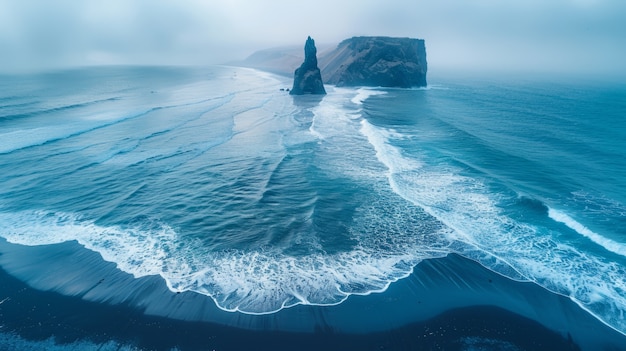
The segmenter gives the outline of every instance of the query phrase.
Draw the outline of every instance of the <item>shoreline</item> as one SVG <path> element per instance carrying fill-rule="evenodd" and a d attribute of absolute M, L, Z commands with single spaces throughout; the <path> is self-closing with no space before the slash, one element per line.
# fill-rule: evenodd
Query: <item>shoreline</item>
<path fill-rule="evenodd" d="M 421 262 L 408 277 L 391 284 L 385 292 L 351 296 L 341 304 L 330 306 L 297 305 L 272 314 L 254 315 L 219 310 L 210 297 L 191 292 L 172 293 L 159 276 L 136 278 L 116 269 L 113 263 L 103 261 L 97 253 L 84 249 L 76 242 L 34 247 L 10 244 L 0 239 L 0 301 L 5 300 L 0 306 L 0 333 L 12 332 L 27 340 L 42 340 L 52 337 L 59 343 L 89 340 L 99 343 L 110 342 L 135 343 L 148 349 L 168 350 L 177 345 L 184 350 L 200 349 L 202 343 L 208 343 L 207 334 L 222 342 L 221 349 L 243 349 L 261 344 L 271 349 L 287 349 L 303 342 L 315 349 L 355 345 L 394 344 L 397 337 L 416 347 L 443 345 L 450 347 L 468 341 L 508 343 L 530 346 L 527 342 L 544 345 L 549 349 L 578 346 L 583 350 L 608 348 L 625 349 L 626 337 L 598 320 L 567 297 L 552 293 L 533 283 L 514 281 L 490 271 L 473 261 L 454 254 Z M 53 272 L 59 267 L 64 269 L 63 276 L 72 278 L 48 291 L 36 290 L 51 282 Z M 28 285 L 13 276 L 12 270 L 19 275 L 32 277 Z M 439 330 L 438 334 L 429 335 L 426 331 Z"/>
<path fill-rule="evenodd" d="M 249 330 L 212 323 L 184 321 L 162 317 L 145 315 L 137 309 L 126 306 L 110 306 L 52 293 L 30 289 L 1 270 L 0 280 L 9 293 L 19 293 L 22 299 L 19 304 L 2 305 L 3 332 L 13 333 L 24 341 L 36 342 L 53 339 L 56 346 L 70 346 L 76 343 L 109 344 L 151 350 L 194 350 L 207 349 L 246 350 L 252 348 L 264 350 L 287 350 L 296 345 L 303 350 L 343 350 L 352 348 L 365 349 L 387 348 L 392 349 L 437 348 L 457 349 L 464 346 L 485 344 L 493 346 L 517 345 L 527 349 L 536 347 L 548 349 L 577 350 L 573 342 L 531 320 L 499 308 L 487 306 L 478 306 L 454 309 L 423 322 L 416 322 L 397 328 L 365 334 L 337 332 L 330 327 L 320 326 L 311 332 L 289 332 L 277 330 Z M 493 332 L 505 338 L 501 340 L 492 337 Z M 533 340 L 526 339 L 527 333 L 532 333 Z M 14 322 L 6 322 L 7 317 L 14 317 Z"/>

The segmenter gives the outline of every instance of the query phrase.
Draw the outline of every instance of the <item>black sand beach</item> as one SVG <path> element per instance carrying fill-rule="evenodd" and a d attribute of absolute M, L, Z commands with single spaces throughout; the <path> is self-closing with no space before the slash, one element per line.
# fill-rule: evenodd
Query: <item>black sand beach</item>
<path fill-rule="evenodd" d="M 612 330 L 588 314 L 567 298 L 551 293 L 531 283 L 514 282 L 486 270 L 476 263 L 455 255 L 444 258 L 422 262 L 409 277 L 392 284 L 386 292 L 352 297 L 338 306 L 298 306 L 267 315 L 249 315 L 222 311 L 207 303 L 211 299 L 194 293 L 171 294 L 158 277 L 120 279 L 124 274 L 92 252 L 81 248 L 77 243 L 35 247 L 13 245 L 2 241 L 0 247 L 0 261 L 4 265 L 21 257 L 24 262 L 46 250 L 57 259 L 65 255 L 66 271 L 57 274 L 75 277 L 67 281 L 77 281 L 80 270 L 86 268 L 75 258 L 80 257 L 89 262 L 101 261 L 99 285 L 107 281 L 115 281 L 117 296 L 111 296 L 111 301 L 124 301 L 112 304 L 101 297 L 101 302 L 87 301 L 99 295 L 88 296 L 99 284 L 72 296 L 34 289 L 10 275 L 3 268 L 0 272 L 0 331 L 22 340 L 37 341 L 53 339 L 57 345 L 69 345 L 81 341 L 87 341 L 95 345 L 113 342 L 146 350 L 406 350 L 626 350 L 626 337 Z M 45 258 L 34 266 L 27 263 L 31 270 L 46 265 Z M 141 282 L 132 286 L 129 281 Z"/>

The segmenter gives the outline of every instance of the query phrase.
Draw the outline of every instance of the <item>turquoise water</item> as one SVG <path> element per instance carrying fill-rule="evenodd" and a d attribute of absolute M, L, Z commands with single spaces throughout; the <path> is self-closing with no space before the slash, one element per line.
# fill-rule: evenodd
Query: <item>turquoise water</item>
<path fill-rule="evenodd" d="M 567 296 L 609 326 L 625 334 L 626 288 L 626 85 L 549 80 L 480 80 L 430 79 L 432 85 L 425 89 L 333 88 L 323 97 L 293 97 L 282 91 L 290 80 L 251 70 L 229 67 L 195 68 L 93 68 L 36 75 L 3 77 L 0 89 L 0 236 L 15 244 L 30 246 L 50 245 L 75 241 L 135 277 L 159 276 L 172 292 L 193 292 L 211 299 L 221 310 L 251 314 L 270 314 L 295 305 L 338 305 L 353 295 L 381 294 L 393 283 L 409 275 L 418 263 L 453 253 L 478 261 L 488 269 L 515 280 L 534 282 L 550 291 Z M 64 278 L 62 266 L 56 278 L 43 278 L 13 262 L 8 272 L 40 289 L 72 290 L 78 277 Z M 125 289 L 89 292 L 94 301 L 124 301 Z"/>

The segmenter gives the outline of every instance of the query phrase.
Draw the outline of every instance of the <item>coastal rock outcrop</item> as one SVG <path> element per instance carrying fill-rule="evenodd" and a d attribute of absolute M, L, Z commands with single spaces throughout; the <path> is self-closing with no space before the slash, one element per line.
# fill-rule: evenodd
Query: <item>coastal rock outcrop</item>
<path fill-rule="evenodd" d="M 317 54 L 317 50 L 313 39 L 309 36 L 306 41 L 304 49 L 305 55 L 304 61 L 300 67 L 295 70 L 293 87 L 290 92 L 291 95 L 316 94 L 326 94 L 323 84 L 320 70 L 318 67 Z"/>
<path fill-rule="evenodd" d="M 325 83 L 340 86 L 370 86 L 397 87 L 406 88 L 427 86 L 426 77 L 427 68 L 425 42 L 421 39 L 385 37 L 355 37 L 342 41 L 335 49 L 320 57 L 321 72 L 325 78 Z"/>

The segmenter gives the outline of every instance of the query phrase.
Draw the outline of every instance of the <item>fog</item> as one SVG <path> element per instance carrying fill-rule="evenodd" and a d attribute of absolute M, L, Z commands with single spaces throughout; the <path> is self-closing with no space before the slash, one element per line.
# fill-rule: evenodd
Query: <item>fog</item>
<path fill-rule="evenodd" d="M 530 72 L 578 72 L 626 75 L 626 1 L 620 0 L 385 0 L 324 0 L 310 1 L 264 0 L 182 0 L 177 1 L 131 0 L 47 0 L 1 0 L 0 5 L 0 71 L 6 73 L 90 65 L 131 64 L 172 65 L 197 65 L 221 63 L 244 58 L 256 50 L 291 44 L 303 45 L 307 36 L 311 35 L 318 44 L 335 44 L 346 38 L 359 35 L 377 35 L 421 38 L 426 40 L 429 70 L 463 69 Z"/>

